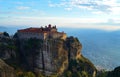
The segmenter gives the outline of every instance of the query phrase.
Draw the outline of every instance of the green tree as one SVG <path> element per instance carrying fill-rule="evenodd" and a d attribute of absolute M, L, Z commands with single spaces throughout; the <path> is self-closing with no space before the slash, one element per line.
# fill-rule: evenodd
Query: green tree
<path fill-rule="evenodd" d="M 36 76 L 39 77 L 46 77 L 41 73 L 40 73 Z"/>
<path fill-rule="evenodd" d="M 26 72 L 24 75 L 24 77 L 35 77 L 35 74 L 31 72 Z"/>
<path fill-rule="evenodd" d="M 16 32 L 13 37 L 14 38 L 18 38 L 18 34 Z"/>
<path fill-rule="evenodd" d="M 83 77 L 88 77 L 88 73 L 84 71 L 81 72 L 82 76 Z"/>
<path fill-rule="evenodd" d="M 9 37 L 9 34 L 6 32 L 4 32 L 3 35 Z"/>
<path fill-rule="evenodd" d="M 65 77 L 72 77 L 72 72 L 71 71 L 67 71 L 65 75 Z"/>

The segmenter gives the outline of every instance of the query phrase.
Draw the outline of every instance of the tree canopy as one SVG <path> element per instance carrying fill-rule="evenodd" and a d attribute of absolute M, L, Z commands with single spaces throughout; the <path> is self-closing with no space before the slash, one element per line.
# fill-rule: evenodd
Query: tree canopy
<path fill-rule="evenodd" d="M 6 32 L 4 32 L 3 35 L 9 37 L 9 34 Z"/>

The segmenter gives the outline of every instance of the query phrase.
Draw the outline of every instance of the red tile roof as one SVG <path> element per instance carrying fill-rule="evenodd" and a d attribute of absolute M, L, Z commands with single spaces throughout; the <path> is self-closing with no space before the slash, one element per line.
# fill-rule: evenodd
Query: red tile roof
<path fill-rule="evenodd" d="M 31 28 L 33 27 L 30 28 L 18 30 L 18 32 L 25 32 L 38 33 L 46 33 L 51 32 L 55 33 L 53 32 L 57 33 L 57 28 L 56 27 L 56 26 L 51 27 L 50 23 L 49 25 L 44 27 L 38 28 Z M 52 29 L 56 29 L 55 31 L 51 31 Z"/>
<path fill-rule="evenodd" d="M 32 32 L 37 33 L 42 32 L 42 29 L 40 28 L 28 28 L 26 29 L 18 30 L 18 32 Z"/>
<path fill-rule="evenodd" d="M 20 32 L 25 32 L 38 33 L 46 33 L 50 31 L 49 28 L 26 28 L 28 29 L 22 29 L 17 31 Z"/>

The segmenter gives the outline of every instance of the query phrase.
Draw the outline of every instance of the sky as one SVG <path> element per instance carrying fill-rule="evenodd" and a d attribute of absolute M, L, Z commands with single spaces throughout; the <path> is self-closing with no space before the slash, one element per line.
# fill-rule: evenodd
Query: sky
<path fill-rule="evenodd" d="M 56 25 L 59 27 L 79 28 L 81 28 L 97 29 L 108 30 L 120 30 L 120 0 L 0 0 L 0 26 L 30 26 L 37 27 L 47 25 L 49 24 Z"/>

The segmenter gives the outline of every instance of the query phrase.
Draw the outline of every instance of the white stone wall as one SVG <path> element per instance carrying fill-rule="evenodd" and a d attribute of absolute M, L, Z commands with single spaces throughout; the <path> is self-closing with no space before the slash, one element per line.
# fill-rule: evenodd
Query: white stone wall
<path fill-rule="evenodd" d="M 67 36 L 65 33 L 54 32 L 46 33 L 40 33 L 26 32 L 18 32 L 18 37 L 21 39 L 26 39 L 33 38 L 42 39 L 46 40 L 44 39 L 49 38 L 49 36 L 53 38 L 53 39 L 60 38 L 65 40 Z"/>
<path fill-rule="evenodd" d="M 66 39 L 66 37 L 67 37 L 65 33 L 50 33 L 50 36 L 55 39 L 56 38 Z"/>
<path fill-rule="evenodd" d="M 36 33 L 28 32 L 30 33 L 26 32 L 18 32 L 18 36 L 20 39 L 24 39 L 35 38 L 40 39 L 44 39 L 44 34 L 42 33 Z"/>
<path fill-rule="evenodd" d="M 64 33 L 62 37 L 60 38 L 64 40 L 67 38 L 67 34 Z"/>
<path fill-rule="evenodd" d="M 57 30 L 55 29 L 51 29 L 51 32 L 57 32 Z"/>
<path fill-rule="evenodd" d="M 49 33 L 44 33 L 44 39 L 45 41 L 48 37 L 49 39 Z"/>

